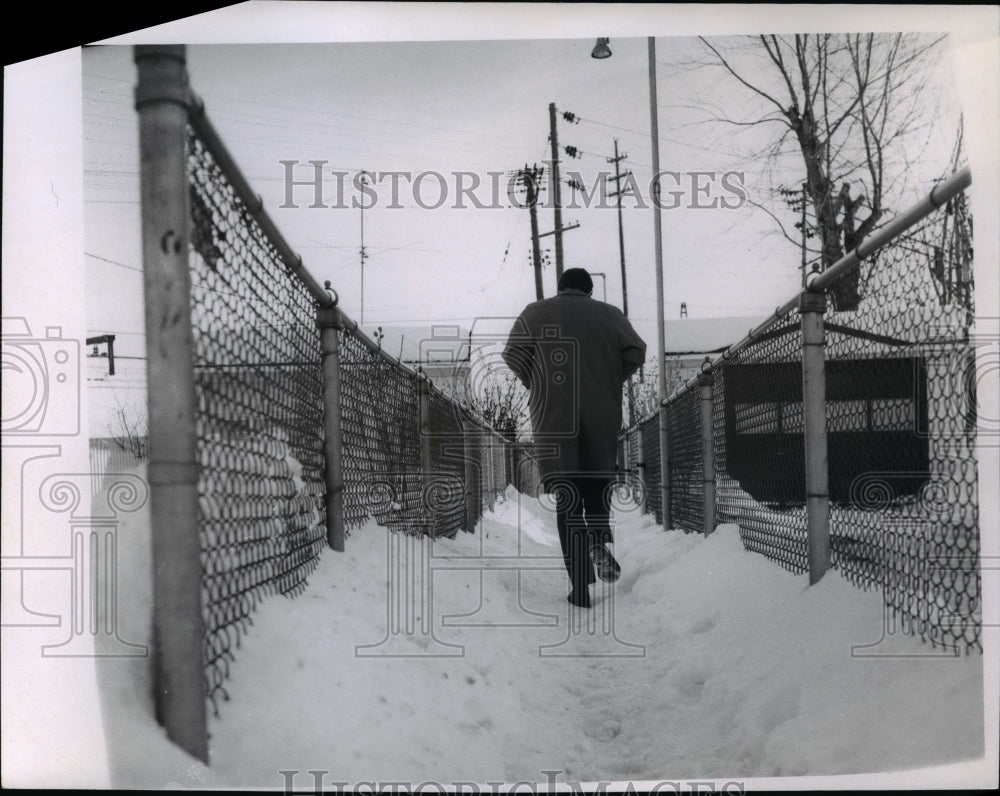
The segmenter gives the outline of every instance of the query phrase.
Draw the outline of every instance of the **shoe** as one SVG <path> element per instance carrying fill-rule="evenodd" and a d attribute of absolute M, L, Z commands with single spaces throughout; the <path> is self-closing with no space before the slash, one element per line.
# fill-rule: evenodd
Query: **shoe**
<path fill-rule="evenodd" d="M 610 582 L 617 581 L 620 576 L 620 566 L 616 560 L 603 544 L 598 544 L 591 547 L 591 558 L 597 572 L 598 577 L 605 582 Z"/>
<path fill-rule="evenodd" d="M 572 604 L 579 607 L 587 608 L 591 608 L 591 600 L 588 592 L 584 591 L 579 594 L 572 590 L 571 593 L 567 596 L 567 600 Z"/>

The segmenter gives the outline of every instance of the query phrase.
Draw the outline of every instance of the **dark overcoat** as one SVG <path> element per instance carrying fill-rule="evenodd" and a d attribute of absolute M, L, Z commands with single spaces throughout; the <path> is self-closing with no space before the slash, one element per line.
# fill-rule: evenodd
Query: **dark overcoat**
<path fill-rule="evenodd" d="M 622 427 L 622 384 L 644 363 L 646 346 L 620 309 L 593 299 L 581 290 L 567 289 L 553 297 L 528 304 L 515 322 L 502 355 L 505 362 L 529 391 L 529 407 L 540 473 L 543 479 L 556 474 L 611 475 L 615 470 L 618 438 Z"/>

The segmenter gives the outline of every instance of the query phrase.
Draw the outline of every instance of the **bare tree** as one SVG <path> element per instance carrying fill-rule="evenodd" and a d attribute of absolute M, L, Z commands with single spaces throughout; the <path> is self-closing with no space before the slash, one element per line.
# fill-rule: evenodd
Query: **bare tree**
<path fill-rule="evenodd" d="M 712 66 L 722 70 L 751 100 L 751 114 L 741 119 L 727 109 L 714 120 L 741 127 L 775 127 L 775 133 L 760 153 L 771 168 L 790 154 L 797 154 L 804 168 L 804 188 L 818 247 L 816 254 L 822 271 L 867 237 L 898 198 L 922 140 L 926 140 L 934 122 L 935 101 L 927 90 L 927 75 L 938 54 L 943 37 L 918 34 L 805 34 L 790 36 L 762 35 L 737 42 L 701 40 Z M 836 309 L 854 309 L 859 299 L 857 270 L 834 285 L 833 298 Z M 800 244 L 786 229 L 773 209 L 764 206 L 790 241 Z"/>
<path fill-rule="evenodd" d="M 523 440 L 529 437 L 530 420 L 528 414 L 528 391 L 508 367 L 491 352 L 478 352 L 470 368 L 469 387 L 466 391 L 466 398 L 472 410 L 481 417 L 484 422 L 511 441 Z"/>
<path fill-rule="evenodd" d="M 117 407 L 114 413 L 113 425 L 109 425 L 109 431 L 114 444 L 123 451 L 130 454 L 137 460 L 141 461 L 147 458 L 148 450 L 148 421 L 140 415 L 132 405 L 122 402 L 116 394 L 115 399 Z"/>
<path fill-rule="evenodd" d="M 658 370 L 656 361 L 652 360 L 644 365 L 640 372 L 631 377 L 632 397 L 634 408 L 632 422 L 642 422 L 655 414 L 659 407 Z M 682 379 L 678 363 L 674 360 L 667 360 L 666 367 L 667 396 L 671 394 L 682 386 Z M 629 424 L 629 412 L 626 395 L 623 413 L 625 423 Z"/>

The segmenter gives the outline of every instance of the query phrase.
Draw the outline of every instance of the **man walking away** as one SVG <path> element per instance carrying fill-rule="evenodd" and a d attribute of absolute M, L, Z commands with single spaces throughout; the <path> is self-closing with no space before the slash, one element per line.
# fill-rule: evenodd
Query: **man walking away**
<path fill-rule="evenodd" d="M 556 296 L 531 303 L 520 314 L 511 331 L 502 358 L 529 391 L 529 408 L 543 491 L 556 495 L 557 524 L 564 560 L 571 583 L 570 603 L 590 608 L 589 584 L 595 581 L 594 566 L 603 581 L 617 580 L 621 568 L 605 545 L 612 542 L 610 499 L 616 472 L 618 438 L 622 423 L 622 384 L 644 363 L 646 346 L 622 312 L 611 305 L 592 299 L 593 282 L 587 270 L 573 267 L 561 275 Z"/>

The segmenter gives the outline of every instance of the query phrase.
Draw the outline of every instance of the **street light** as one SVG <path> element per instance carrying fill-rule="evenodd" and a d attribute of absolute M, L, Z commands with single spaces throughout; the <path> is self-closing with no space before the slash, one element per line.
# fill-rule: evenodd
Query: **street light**
<path fill-rule="evenodd" d="M 660 204 L 658 127 L 657 88 L 655 65 L 655 37 L 647 37 L 653 178 L 651 184 L 654 219 L 654 245 L 656 276 L 656 289 L 658 373 L 659 435 L 661 470 L 661 501 L 664 529 L 669 530 L 671 525 L 668 462 L 667 417 L 661 408 L 666 399 L 665 334 L 661 210 Z M 611 56 L 608 38 L 598 38 L 590 56 L 596 59 L 604 59 Z"/>
<path fill-rule="evenodd" d="M 604 59 L 611 56 L 612 53 L 608 46 L 609 38 L 598 38 L 595 46 L 590 56 L 596 59 Z"/>

